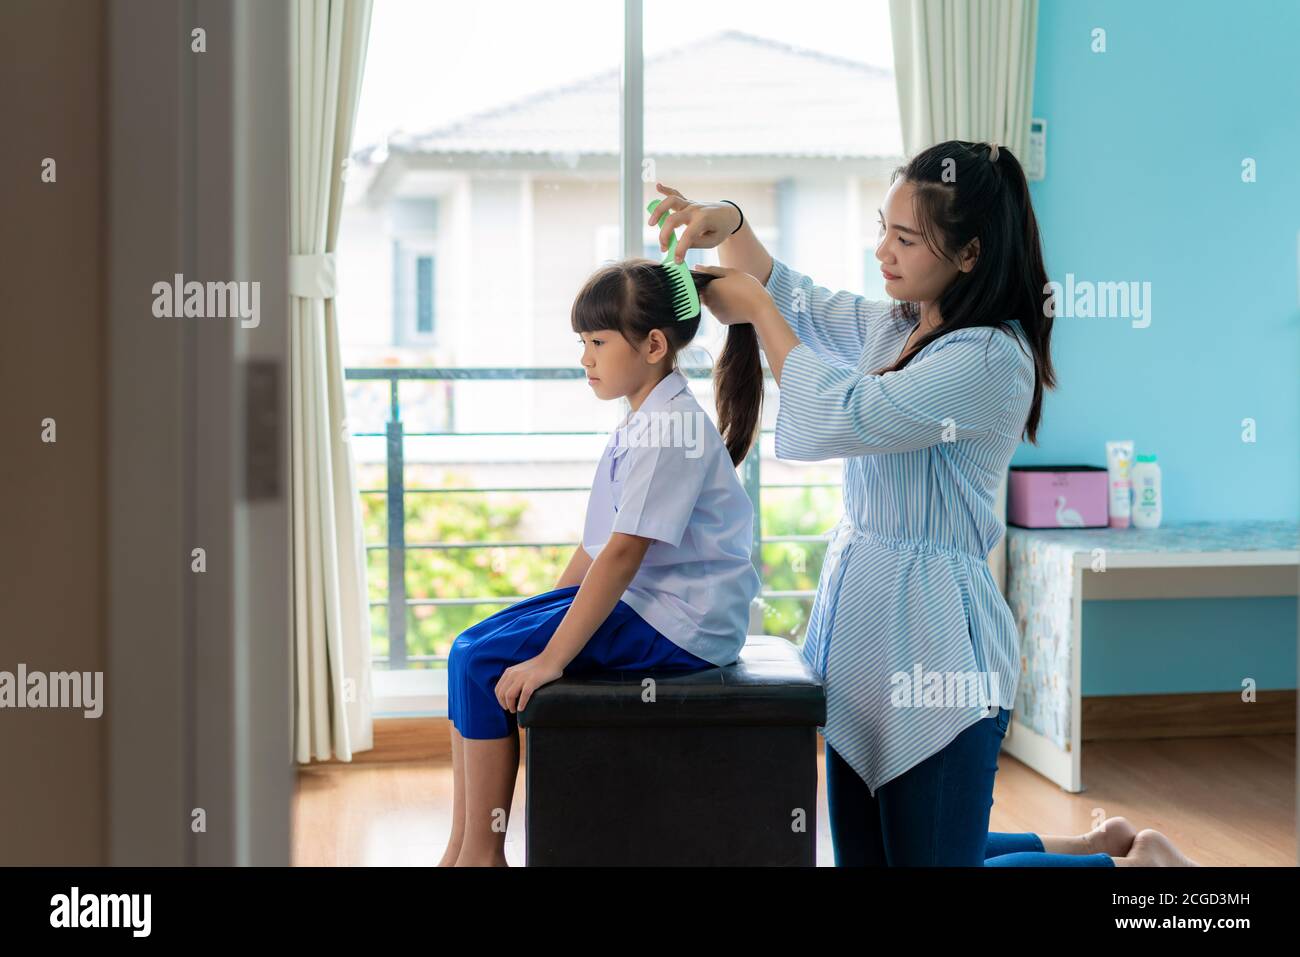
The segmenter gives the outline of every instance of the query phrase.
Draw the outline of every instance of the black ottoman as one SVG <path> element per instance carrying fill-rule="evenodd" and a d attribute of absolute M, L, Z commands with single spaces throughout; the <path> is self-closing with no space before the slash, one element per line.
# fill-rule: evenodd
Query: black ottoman
<path fill-rule="evenodd" d="M 562 678 L 538 689 L 517 719 L 526 732 L 526 865 L 750 865 L 815 866 L 816 841 L 816 728 L 825 722 L 824 690 L 791 643 L 779 637 L 750 636 L 737 664 L 688 674 L 605 674 Z M 654 702 L 645 700 L 644 678 L 654 678 Z"/>

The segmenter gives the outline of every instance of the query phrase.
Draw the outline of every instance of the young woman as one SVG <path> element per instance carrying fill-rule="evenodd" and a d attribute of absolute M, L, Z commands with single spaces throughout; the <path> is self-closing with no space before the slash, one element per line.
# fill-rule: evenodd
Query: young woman
<path fill-rule="evenodd" d="M 714 375 L 718 426 L 702 411 L 676 364 L 677 353 L 695 337 L 701 317 L 676 318 L 665 268 L 647 259 L 610 264 L 591 277 L 574 302 L 571 321 L 580 343 L 589 386 L 601 400 L 627 398 L 633 411 L 612 435 L 596 471 L 586 514 L 582 541 L 554 589 L 505 608 L 462 633 L 453 643 L 447 663 L 454 780 L 453 831 L 440 865 L 505 865 L 504 840 L 518 762 L 517 716 L 536 689 L 563 675 L 598 670 L 638 672 L 689 670 L 732 664 L 744 645 L 751 602 L 760 587 L 751 559 L 753 508 L 734 470 L 750 448 L 758 427 L 762 392 L 760 357 L 752 329 L 732 329 Z M 696 277 L 697 286 L 707 286 L 713 277 Z"/>
<path fill-rule="evenodd" d="M 844 459 L 844 517 L 830 539 L 807 629 L 802 656 L 826 683 L 827 717 L 824 729 L 828 799 L 837 865 L 1118 865 L 1179 861 L 1165 837 L 1114 818 L 1092 835 L 1064 838 L 987 833 L 997 756 L 1014 700 L 1020 662 L 1017 626 L 986 562 L 1004 531 L 993 497 L 1022 435 L 1036 442 L 1043 391 L 1056 385 L 1049 348 L 1052 312 L 1037 226 L 1025 177 L 1014 155 L 994 144 L 948 141 L 925 150 L 896 172 L 882 208 L 877 256 L 892 304 L 829 291 L 767 254 L 734 203 L 693 203 L 666 186 L 661 240 L 683 225 L 676 249 L 718 246 L 722 266 L 701 270 L 718 277 L 704 292 L 706 304 L 720 321 L 754 328 L 781 390 L 775 442 L 777 457 L 796 460 Z M 915 672 L 975 678 L 982 695 L 898 693 Z"/>

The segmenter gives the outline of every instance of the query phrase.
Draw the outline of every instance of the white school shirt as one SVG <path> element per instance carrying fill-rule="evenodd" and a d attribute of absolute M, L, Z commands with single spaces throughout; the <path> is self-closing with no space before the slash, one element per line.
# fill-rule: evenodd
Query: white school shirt
<path fill-rule="evenodd" d="M 828 702 L 823 738 L 864 780 L 871 792 L 941 750 L 965 729 L 991 713 L 965 683 L 973 672 L 993 704 L 1012 709 L 1021 670 L 1017 624 L 987 565 L 987 555 L 1004 533 L 993 499 L 1021 437 L 1033 396 L 1035 369 L 1018 322 L 1015 338 L 990 326 L 955 330 L 929 343 L 901 370 L 875 376 L 871 372 L 896 361 L 913 327 L 900 328 L 889 314 L 892 303 L 825 289 L 776 260 L 766 288 L 801 342 L 784 359 L 775 432 L 777 458 L 808 461 L 843 458 L 844 517 L 832 530 L 802 648 L 803 657 L 824 682 Z M 944 685 L 937 694 L 933 672 Z"/>
<path fill-rule="evenodd" d="M 751 560 L 754 512 L 716 426 L 696 401 L 682 372 L 672 371 L 654 387 L 636 412 L 630 413 L 614 431 L 598 465 L 589 498 L 582 545 L 594 560 L 615 531 L 655 539 L 621 599 L 658 632 L 689 653 L 721 667 L 735 662 L 745 642 L 751 602 L 760 590 L 760 580 Z"/>

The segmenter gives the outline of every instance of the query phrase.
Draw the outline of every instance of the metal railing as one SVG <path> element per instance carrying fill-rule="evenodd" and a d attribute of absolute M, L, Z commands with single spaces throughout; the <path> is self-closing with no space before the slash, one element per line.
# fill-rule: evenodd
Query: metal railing
<path fill-rule="evenodd" d="M 346 368 L 344 377 L 350 381 L 385 381 L 389 383 L 389 416 L 384 432 L 355 432 L 352 437 L 381 437 L 386 440 L 386 486 L 381 489 L 361 489 L 359 494 L 387 496 L 387 535 L 385 544 L 367 544 L 366 551 L 387 550 L 388 598 L 369 601 L 370 606 L 387 605 L 389 656 L 375 658 L 393 670 L 404 669 L 409 662 L 440 661 L 442 656 L 408 655 L 406 644 L 406 609 L 420 605 L 512 604 L 530 596 L 469 596 L 454 598 L 407 598 L 406 577 L 406 552 L 416 550 L 522 547 L 576 547 L 579 542 L 407 542 L 405 524 L 406 494 L 456 494 L 494 492 L 590 492 L 589 486 L 490 486 L 442 488 L 407 488 L 405 484 L 405 439 L 415 437 L 463 437 L 607 435 L 600 430 L 454 432 L 450 431 L 407 431 L 402 417 L 399 388 L 402 381 L 534 381 L 583 379 L 584 370 L 573 368 Z M 761 483 L 761 441 L 755 441 L 739 469 L 742 484 L 753 505 L 755 517 L 751 559 L 762 578 L 761 551 L 763 544 L 781 542 L 825 542 L 823 535 L 762 535 L 761 489 L 840 487 L 840 482 Z M 761 590 L 759 598 L 812 598 L 816 590 Z M 706 368 L 683 368 L 683 374 L 692 379 L 710 379 L 712 371 Z M 771 371 L 764 369 L 765 379 L 772 380 Z M 763 429 L 760 434 L 771 434 L 772 429 Z"/>

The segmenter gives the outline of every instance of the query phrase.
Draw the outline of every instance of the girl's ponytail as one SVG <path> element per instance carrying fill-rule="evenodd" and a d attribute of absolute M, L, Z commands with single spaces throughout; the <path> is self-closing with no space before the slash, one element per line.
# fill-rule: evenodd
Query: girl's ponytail
<path fill-rule="evenodd" d="M 758 434 L 764 393 L 763 373 L 756 331 L 750 323 L 738 323 L 728 326 L 725 346 L 715 368 L 714 376 L 718 426 L 733 465 L 738 467 L 748 453 Z"/>

